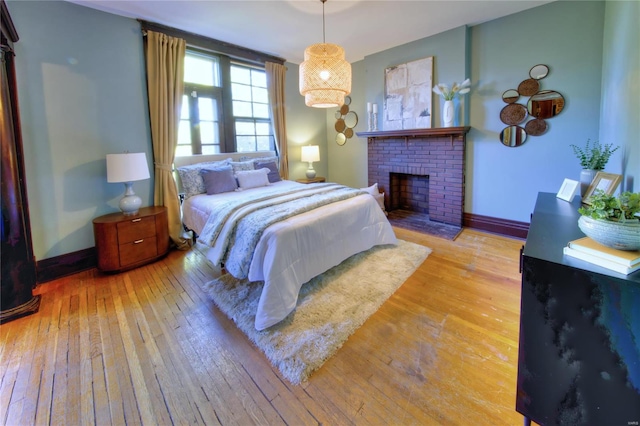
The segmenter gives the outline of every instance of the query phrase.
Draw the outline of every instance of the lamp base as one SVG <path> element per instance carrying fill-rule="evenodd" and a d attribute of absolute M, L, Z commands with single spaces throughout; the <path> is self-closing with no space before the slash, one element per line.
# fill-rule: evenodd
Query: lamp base
<path fill-rule="evenodd" d="M 310 168 L 311 169 L 307 169 L 306 173 L 306 177 L 309 179 L 312 179 L 316 177 L 316 171 L 314 169 Z"/>
<path fill-rule="evenodd" d="M 142 202 L 141 198 L 134 193 L 132 187 L 132 182 L 126 182 L 125 185 L 126 190 L 124 196 L 119 203 L 119 207 L 122 212 L 125 216 L 133 215 L 137 214 L 141 206 Z"/>

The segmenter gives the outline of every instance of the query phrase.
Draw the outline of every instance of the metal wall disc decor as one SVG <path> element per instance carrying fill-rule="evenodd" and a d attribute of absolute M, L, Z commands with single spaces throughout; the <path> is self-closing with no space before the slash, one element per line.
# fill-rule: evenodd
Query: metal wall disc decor
<path fill-rule="evenodd" d="M 353 128 L 358 124 L 358 117 L 355 111 L 350 111 L 351 98 L 349 96 L 345 96 L 344 104 L 340 108 L 335 114 L 336 121 L 335 125 L 335 129 L 338 133 L 336 137 L 336 143 L 341 146 L 345 144 L 347 140 L 352 137 L 354 133 Z"/>
<path fill-rule="evenodd" d="M 527 122 L 525 125 L 525 130 L 528 135 L 534 136 L 538 136 L 543 134 L 547 129 L 547 125 L 546 121 L 542 119 L 537 118 Z"/>
<path fill-rule="evenodd" d="M 500 120 L 507 125 L 500 134 L 500 140 L 506 147 L 519 147 L 527 140 L 527 136 L 538 136 L 544 134 L 548 129 L 548 124 L 546 120 L 557 115 L 564 109 L 565 99 L 559 92 L 552 90 L 540 90 L 540 81 L 549 75 L 549 66 L 542 64 L 537 64 L 530 69 L 529 78 L 524 80 L 519 84 L 517 89 L 510 89 L 503 92 L 502 99 L 507 105 L 500 112 Z M 521 103 L 517 102 L 522 96 L 529 96 L 528 101 Z M 529 116 L 531 120 L 526 121 Z M 524 126 L 520 125 L 525 122 Z"/>
<path fill-rule="evenodd" d="M 538 80 L 530 78 L 523 81 L 519 84 L 517 91 L 522 96 L 531 96 L 538 92 L 540 85 Z"/>
<path fill-rule="evenodd" d="M 524 121 L 527 116 L 527 110 L 525 106 L 521 104 L 517 103 L 510 103 L 501 110 L 500 117 L 501 121 L 506 124 L 511 125 L 516 125 Z"/>

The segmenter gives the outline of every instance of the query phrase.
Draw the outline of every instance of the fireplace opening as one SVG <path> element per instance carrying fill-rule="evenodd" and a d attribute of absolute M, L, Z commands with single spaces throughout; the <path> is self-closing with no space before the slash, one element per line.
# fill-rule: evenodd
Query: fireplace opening
<path fill-rule="evenodd" d="M 390 202 L 389 211 L 398 210 L 398 209 L 428 215 L 429 211 L 429 176 L 425 175 L 417 175 L 401 173 L 390 173 Z"/>
<path fill-rule="evenodd" d="M 389 193 L 388 220 L 394 226 L 439 236 L 449 239 L 455 239 L 462 228 L 437 221 L 431 221 L 429 213 L 429 176 L 390 172 L 389 177 Z"/>

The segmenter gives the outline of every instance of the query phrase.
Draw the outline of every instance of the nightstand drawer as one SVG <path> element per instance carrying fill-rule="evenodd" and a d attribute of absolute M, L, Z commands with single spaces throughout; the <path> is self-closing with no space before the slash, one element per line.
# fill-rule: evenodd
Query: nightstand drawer
<path fill-rule="evenodd" d="M 120 244 L 119 249 L 120 266 L 122 267 L 139 262 L 143 260 L 155 257 L 158 255 L 157 250 L 157 240 L 155 236 L 151 237 L 135 240 L 125 244 Z"/>
<path fill-rule="evenodd" d="M 113 213 L 101 216 L 93 220 L 94 233 L 98 265 L 98 269 L 105 272 L 118 272 L 131 269 L 158 259 L 168 253 L 170 240 L 168 233 L 167 208 L 158 206 L 142 207 L 137 214 L 132 216 L 126 216 L 121 213 Z"/>
<path fill-rule="evenodd" d="M 156 233 L 155 217 L 151 216 L 149 217 L 137 217 L 117 224 L 118 243 L 121 245 L 145 238 L 154 236 Z"/>

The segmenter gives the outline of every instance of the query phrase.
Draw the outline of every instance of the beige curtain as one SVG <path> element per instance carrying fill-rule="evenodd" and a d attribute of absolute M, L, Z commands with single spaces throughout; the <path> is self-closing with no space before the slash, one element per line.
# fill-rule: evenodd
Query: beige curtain
<path fill-rule="evenodd" d="M 158 206 L 166 206 L 168 211 L 168 218 L 169 234 L 178 249 L 187 249 L 190 245 L 190 239 L 185 237 L 183 229 L 179 202 L 176 185 L 172 172 L 172 166 L 174 159 L 178 135 L 178 128 L 183 92 L 184 61 L 186 45 L 185 40 L 152 31 L 147 31 L 145 50 L 150 119 L 155 171 L 154 204 Z"/>
<path fill-rule="evenodd" d="M 285 86 L 286 66 L 276 63 L 266 62 L 265 67 L 267 78 L 267 84 L 270 103 L 275 140 L 279 158 L 280 174 L 283 179 L 288 179 L 289 174 L 288 167 L 288 156 L 286 127 L 285 104 Z"/>

